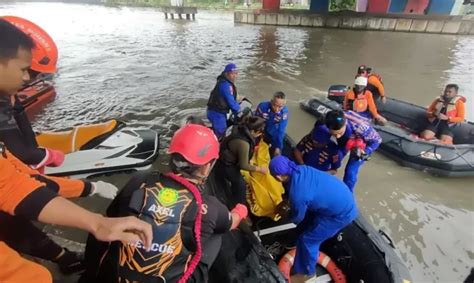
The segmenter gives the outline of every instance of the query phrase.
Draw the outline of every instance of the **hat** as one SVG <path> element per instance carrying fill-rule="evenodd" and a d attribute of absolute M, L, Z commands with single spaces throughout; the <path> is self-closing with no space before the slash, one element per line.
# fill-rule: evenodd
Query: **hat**
<path fill-rule="evenodd" d="M 361 65 L 358 67 L 358 71 L 357 71 L 359 74 L 367 71 L 368 72 L 369 72 L 373 69 L 372 68 L 365 65 Z"/>
<path fill-rule="evenodd" d="M 230 72 L 234 72 L 237 71 L 237 67 L 236 64 L 232 63 L 228 64 L 225 67 L 224 72 L 226 73 Z"/>
<path fill-rule="evenodd" d="M 324 125 L 315 125 L 315 126 L 311 134 L 311 139 L 321 144 L 324 144 L 329 142 L 331 137 L 331 135 L 329 132 L 328 128 Z"/>
<path fill-rule="evenodd" d="M 282 155 L 278 155 L 271 160 L 269 166 L 270 173 L 274 176 L 292 175 L 291 174 L 299 167 L 294 162 L 290 160 L 286 157 Z"/>

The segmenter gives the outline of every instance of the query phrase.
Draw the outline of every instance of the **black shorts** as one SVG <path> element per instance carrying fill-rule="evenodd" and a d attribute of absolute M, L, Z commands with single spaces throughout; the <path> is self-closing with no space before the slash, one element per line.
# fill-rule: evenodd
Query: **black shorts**
<path fill-rule="evenodd" d="M 437 119 L 432 122 L 428 123 L 427 130 L 429 130 L 435 133 L 438 138 L 439 136 L 439 139 L 442 135 L 446 135 L 452 137 L 453 137 L 453 133 L 452 130 L 455 125 L 450 126 L 446 120 L 439 120 Z"/>

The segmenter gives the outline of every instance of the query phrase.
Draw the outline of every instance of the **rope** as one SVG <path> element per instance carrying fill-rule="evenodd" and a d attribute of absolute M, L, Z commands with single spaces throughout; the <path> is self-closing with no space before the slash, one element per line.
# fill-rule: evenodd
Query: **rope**
<path fill-rule="evenodd" d="M 472 168 L 474 168 L 474 165 L 463 156 L 472 150 L 468 148 L 465 152 L 461 153 L 459 151 L 454 144 L 453 147 L 457 156 L 455 158 L 443 160 L 443 159 L 438 158 L 438 155 L 436 154 L 437 150 L 440 147 L 437 145 L 432 145 L 431 149 L 427 150 L 428 152 L 431 151 L 435 154 L 434 155 L 435 160 L 445 163 L 448 163 L 455 160 L 459 158 L 461 158 Z M 414 155 L 408 154 L 404 148 L 403 147 L 403 138 L 399 137 L 391 140 L 387 142 L 387 144 L 394 143 L 392 144 L 398 145 L 404 154 L 409 157 L 422 157 L 422 154 L 420 153 Z"/>
<path fill-rule="evenodd" d="M 185 283 L 193 273 L 195 269 L 199 263 L 202 255 L 201 236 L 202 212 L 201 214 L 202 200 L 201 195 L 197 187 L 184 178 L 179 176 L 175 174 L 170 173 L 165 175 L 176 181 L 186 187 L 192 193 L 196 200 L 198 208 L 194 227 L 194 231 L 196 243 L 196 251 L 193 256 L 187 268 L 182 276 L 178 281 L 178 283 Z"/>

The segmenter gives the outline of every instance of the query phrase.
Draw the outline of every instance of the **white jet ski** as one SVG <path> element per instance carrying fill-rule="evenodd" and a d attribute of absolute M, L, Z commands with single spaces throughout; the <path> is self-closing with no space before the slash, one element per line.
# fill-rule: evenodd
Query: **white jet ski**
<path fill-rule="evenodd" d="M 116 172 L 144 170 L 151 168 L 152 162 L 158 157 L 159 143 L 159 135 L 156 131 L 149 129 L 140 129 L 128 128 L 123 122 L 116 120 L 110 120 L 105 122 L 88 125 L 81 125 L 68 130 L 57 132 L 45 132 L 37 135 L 37 139 L 39 146 L 50 148 L 62 151 L 65 155 L 64 163 L 58 167 L 45 167 L 45 174 L 56 176 L 70 176 L 74 178 L 82 178 Z"/>

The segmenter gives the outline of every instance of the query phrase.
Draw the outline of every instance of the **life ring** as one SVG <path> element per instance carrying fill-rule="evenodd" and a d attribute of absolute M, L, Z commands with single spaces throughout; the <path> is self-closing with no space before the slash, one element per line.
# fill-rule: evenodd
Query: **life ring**
<path fill-rule="evenodd" d="M 331 258 L 324 253 L 320 251 L 317 263 L 326 269 L 335 283 L 346 283 L 346 277 L 342 270 L 338 268 L 336 264 L 331 260 Z M 290 272 L 294 262 L 294 258 L 296 253 L 296 249 L 292 249 L 285 254 L 280 261 L 278 265 L 279 269 L 287 280 L 291 283 L 290 276 Z"/>

